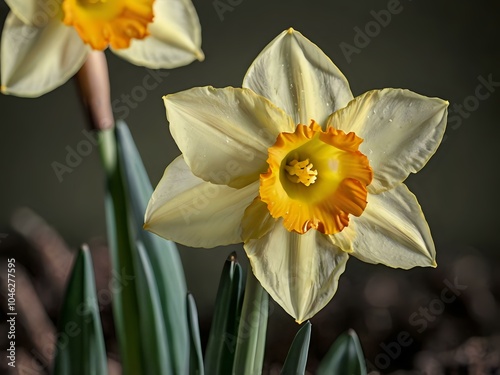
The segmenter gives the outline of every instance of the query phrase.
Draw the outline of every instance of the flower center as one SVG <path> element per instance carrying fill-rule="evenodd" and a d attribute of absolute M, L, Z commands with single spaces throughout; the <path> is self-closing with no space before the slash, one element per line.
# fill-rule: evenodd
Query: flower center
<path fill-rule="evenodd" d="M 309 163 L 309 159 L 304 160 L 299 162 L 297 159 L 294 159 L 284 167 L 286 171 L 288 179 L 294 183 L 301 183 L 307 186 L 311 185 L 316 181 L 318 172 L 316 170 L 312 170 L 314 164 Z"/>
<path fill-rule="evenodd" d="M 331 127 L 324 132 L 313 120 L 309 126 L 299 124 L 294 133 L 280 133 L 274 145 L 268 149 L 268 171 L 260 176 L 260 199 L 265 202 L 272 217 L 284 219 L 283 224 L 290 231 L 294 231 L 302 234 L 313 228 L 325 234 L 334 234 L 339 232 L 349 223 L 349 214 L 360 216 L 366 207 L 367 187 L 374 176 L 366 156 L 357 150 L 362 140 L 353 133 L 346 134 Z"/>
<path fill-rule="evenodd" d="M 149 35 L 148 29 L 148 25 L 153 19 L 153 4 L 154 0 L 63 0 L 63 5 L 64 17 L 63 22 L 67 25 L 74 27 L 84 42 L 90 45 L 94 49 L 99 50 L 103 50 L 109 46 L 116 49 L 129 48 L 132 39 L 142 39 Z"/>

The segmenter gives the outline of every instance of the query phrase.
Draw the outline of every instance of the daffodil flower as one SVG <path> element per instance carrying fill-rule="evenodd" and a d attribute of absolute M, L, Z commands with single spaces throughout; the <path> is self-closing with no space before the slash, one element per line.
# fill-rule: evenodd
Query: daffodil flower
<path fill-rule="evenodd" d="M 90 50 L 104 50 L 109 46 L 113 52 L 134 64 L 151 68 L 172 68 L 185 65 L 196 59 L 203 60 L 204 56 L 201 50 L 201 29 L 196 12 L 190 0 L 6 0 L 11 9 L 5 22 L 1 38 L 1 91 L 6 94 L 30 97 L 35 97 L 48 92 L 63 84 L 81 68 Z"/>
<path fill-rule="evenodd" d="M 319 48 L 296 31 L 291 29 L 282 33 L 263 50 L 250 67 L 243 81 L 243 88 L 195 88 L 164 97 L 171 132 L 182 154 L 169 165 L 150 200 L 145 216 L 145 228 L 164 237 L 192 247 L 208 247 L 243 242 L 254 274 L 271 296 L 299 323 L 312 317 L 332 299 L 350 255 L 367 262 L 407 269 L 417 266 L 435 266 L 435 249 L 430 231 L 416 198 L 402 182 L 411 174 L 420 170 L 437 149 L 445 129 L 448 102 L 401 89 L 372 90 L 354 99 L 344 75 Z"/>

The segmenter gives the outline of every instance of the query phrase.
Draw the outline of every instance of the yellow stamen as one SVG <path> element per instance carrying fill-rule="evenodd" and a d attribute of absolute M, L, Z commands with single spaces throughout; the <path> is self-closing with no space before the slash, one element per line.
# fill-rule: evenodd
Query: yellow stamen
<path fill-rule="evenodd" d="M 299 124 L 294 133 L 279 133 L 275 144 L 268 149 L 269 157 L 267 161 L 269 166 L 268 171 L 260 176 L 260 199 L 265 203 L 270 214 L 275 218 L 283 218 L 283 224 L 288 230 L 303 234 L 312 228 L 326 234 L 336 234 L 349 224 L 349 214 L 360 216 L 366 207 L 367 187 L 374 176 L 366 156 L 359 152 L 358 148 L 362 140 L 353 133 L 346 134 L 342 131 L 331 128 L 324 131 L 313 120 L 309 126 Z"/>
<path fill-rule="evenodd" d="M 100 50 L 104 50 L 109 45 L 113 48 L 118 49 L 130 47 L 131 39 L 142 39 L 149 35 L 148 29 L 148 25 L 153 19 L 153 4 L 154 0 L 63 0 L 64 23 L 75 28 L 84 42 L 90 45 L 93 49 Z"/>
<path fill-rule="evenodd" d="M 315 182 L 318 174 L 317 170 L 312 170 L 313 164 L 309 163 L 309 159 L 300 162 L 296 159 L 294 159 L 284 167 L 287 172 L 288 172 L 287 176 L 289 180 L 295 183 L 301 183 L 305 185 L 305 186 L 309 186 Z"/>

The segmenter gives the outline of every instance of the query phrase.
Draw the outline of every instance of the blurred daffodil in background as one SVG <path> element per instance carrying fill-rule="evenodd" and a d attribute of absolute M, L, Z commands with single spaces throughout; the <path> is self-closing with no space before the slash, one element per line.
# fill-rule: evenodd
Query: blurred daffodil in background
<path fill-rule="evenodd" d="M 204 56 L 201 47 L 201 29 L 196 11 L 190 0 L 6 0 L 11 10 L 5 22 L 1 42 L 1 91 L 6 94 L 30 97 L 37 97 L 54 89 L 63 84 L 81 68 L 91 50 L 103 50 L 110 47 L 113 52 L 134 64 L 151 68 L 173 68 L 189 64 L 196 59 L 203 60 Z"/>
<path fill-rule="evenodd" d="M 436 266 L 434 246 L 430 231 L 416 198 L 403 183 L 409 174 L 419 171 L 436 151 L 445 131 L 448 103 L 438 98 L 430 98 L 402 89 L 373 90 L 354 98 L 344 75 L 320 49 L 297 31 L 289 28 L 273 40 L 252 63 L 243 81 L 243 88 L 195 88 L 164 97 L 171 132 L 182 154 L 168 166 L 151 199 L 145 217 L 145 228 L 166 238 L 192 247 L 208 247 L 243 242 L 255 276 L 272 297 L 299 323 L 312 317 L 332 299 L 349 256 L 354 256 L 366 262 L 407 269 L 417 266 Z"/>

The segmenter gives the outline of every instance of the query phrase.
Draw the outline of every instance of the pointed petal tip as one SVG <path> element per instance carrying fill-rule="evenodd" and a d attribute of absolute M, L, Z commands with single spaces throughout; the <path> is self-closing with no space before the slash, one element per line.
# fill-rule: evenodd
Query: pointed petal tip
<path fill-rule="evenodd" d="M 289 27 L 291 28 L 288 28 L 287 33 L 289 34 L 293 34 L 295 31 L 293 27 Z"/>
<path fill-rule="evenodd" d="M 196 51 L 195 54 L 196 59 L 201 62 L 205 60 L 205 56 L 202 50 L 200 49 Z"/>

